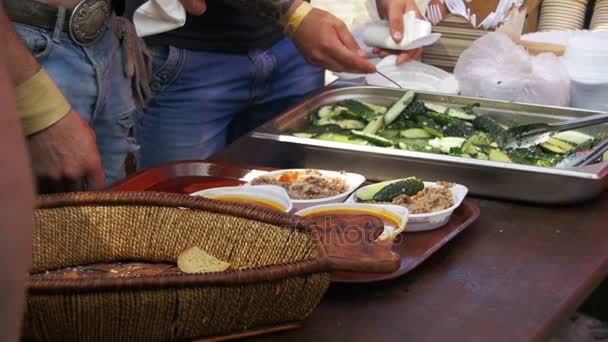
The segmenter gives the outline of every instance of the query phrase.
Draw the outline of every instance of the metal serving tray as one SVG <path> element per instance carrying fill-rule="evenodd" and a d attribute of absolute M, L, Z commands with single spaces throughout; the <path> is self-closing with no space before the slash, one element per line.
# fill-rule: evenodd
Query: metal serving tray
<path fill-rule="evenodd" d="M 256 129 L 249 137 L 254 141 L 262 139 L 265 146 L 269 144 L 289 153 L 288 158 L 300 167 L 340 170 L 361 173 L 371 180 L 379 181 L 414 175 L 430 180 L 445 180 L 466 185 L 474 195 L 546 204 L 566 204 L 590 199 L 601 193 L 607 186 L 608 162 L 584 167 L 563 169 L 510 164 L 394 149 L 315 140 L 293 137 L 288 132 L 308 127 L 308 116 L 322 106 L 346 99 L 357 99 L 384 106 L 394 103 L 402 94 L 404 90 L 373 87 L 351 87 L 328 90 L 274 120 Z M 504 122 L 514 121 L 520 124 L 534 122 L 547 122 L 591 115 L 597 112 L 557 107 L 541 106 L 419 92 L 418 97 L 425 101 L 448 105 L 463 105 L 480 102 L 479 113 L 487 114 Z M 608 125 L 585 130 L 591 134 L 608 129 Z"/>

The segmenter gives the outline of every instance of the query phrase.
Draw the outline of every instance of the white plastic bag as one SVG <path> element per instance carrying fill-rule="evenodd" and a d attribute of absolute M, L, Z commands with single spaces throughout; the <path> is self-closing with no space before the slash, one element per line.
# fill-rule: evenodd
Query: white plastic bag
<path fill-rule="evenodd" d="M 514 43 L 509 37 L 502 33 L 488 33 L 473 43 L 471 47 L 463 52 L 454 70 L 454 74 L 459 82 L 462 95 L 468 96 L 527 103 L 561 106 L 570 106 L 570 79 L 566 69 L 557 56 L 548 53 L 537 56 L 531 56 L 520 46 Z"/>

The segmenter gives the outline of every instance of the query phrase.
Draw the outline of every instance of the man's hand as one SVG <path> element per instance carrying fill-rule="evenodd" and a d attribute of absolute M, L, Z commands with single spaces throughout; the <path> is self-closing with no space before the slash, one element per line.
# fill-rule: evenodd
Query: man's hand
<path fill-rule="evenodd" d="M 366 54 L 362 51 L 352 35 L 344 23 L 339 19 L 333 15 L 325 11 L 317 9 L 313 9 L 304 19 L 299 27 L 293 36 L 293 39 L 300 52 L 304 55 L 309 63 L 323 67 L 335 72 L 370 73 L 375 73 L 375 66 L 366 59 Z"/>
<path fill-rule="evenodd" d="M 388 19 L 391 35 L 396 43 L 400 43 L 404 36 L 404 22 L 403 20 L 404 14 L 410 11 L 414 11 L 418 18 L 423 18 L 416 4 L 415 0 L 376 0 L 378 12 L 382 19 Z M 420 58 L 422 53 L 422 49 L 418 49 L 407 51 L 394 51 L 382 49 L 375 49 L 374 53 L 381 57 L 391 54 L 398 54 L 397 65 L 399 65 L 411 60 Z"/>
<path fill-rule="evenodd" d="M 206 10 L 207 9 L 206 0 L 180 0 L 180 1 L 182 5 L 188 13 L 192 15 L 199 16 L 203 14 Z"/>
<path fill-rule="evenodd" d="M 78 113 L 73 110 L 55 124 L 44 130 L 28 137 L 28 145 L 34 173 L 38 180 L 38 187 L 39 193 L 51 193 L 102 189 L 104 185 L 104 175 L 94 133 Z"/>

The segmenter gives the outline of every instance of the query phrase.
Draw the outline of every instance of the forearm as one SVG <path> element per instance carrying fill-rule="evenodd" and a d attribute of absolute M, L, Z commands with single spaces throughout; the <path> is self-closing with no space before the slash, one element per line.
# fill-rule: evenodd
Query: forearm
<path fill-rule="evenodd" d="M 251 11 L 259 18 L 267 22 L 280 25 L 284 27 L 286 24 L 291 14 L 304 0 L 222 0 L 222 1 L 235 7 Z"/>
<path fill-rule="evenodd" d="M 40 65 L 25 46 L 15 32 L 12 23 L 5 13 L 3 6 L 0 6 L 0 41 L 5 42 L 4 48 L 6 65 L 11 66 L 7 68 L 9 76 L 14 86 L 21 84 L 29 79 L 40 70 Z"/>
<path fill-rule="evenodd" d="M 0 167 L 0 214 L 3 218 L 0 222 L 0 290 L 0 333 L 3 341 L 18 341 L 20 334 L 20 327 L 23 311 L 26 274 L 29 269 L 31 254 L 31 229 L 33 202 L 33 188 L 31 172 L 23 136 L 15 106 L 12 81 L 8 76 L 10 67 L 6 62 L 7 49 L 0 49 L 0 107 L 3 111 L 0 115 L 0 164 L 4 166 Z"/>

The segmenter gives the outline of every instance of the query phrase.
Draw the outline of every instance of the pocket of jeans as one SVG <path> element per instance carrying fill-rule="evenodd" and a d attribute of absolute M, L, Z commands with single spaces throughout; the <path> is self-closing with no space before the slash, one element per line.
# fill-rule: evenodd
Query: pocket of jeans
<path fill-rule="evenodd" d="M 51 53 L 53 45 L 51 38 L 49 33 L 33 27 L 21 24 L 14 24 L 14 28 L 17 34 L 18 34 L 25 45 L 35 58 L 40 59 L 47 57 Z"/>
<path fill-rule="evenodd" d="M 150 53 L 152 58 L 152 64 L 153 70 L 151 86 L 151 89 L 155 95 L 171 83 L 177 76 L 181 69 L 181 61 L 184 59 L 180 57 L 175 58 L 175 54 L 181 54 L 184 52 L 176 48 L 166 46 L 168 47 L 155 47 L 150 49 Z"/>

